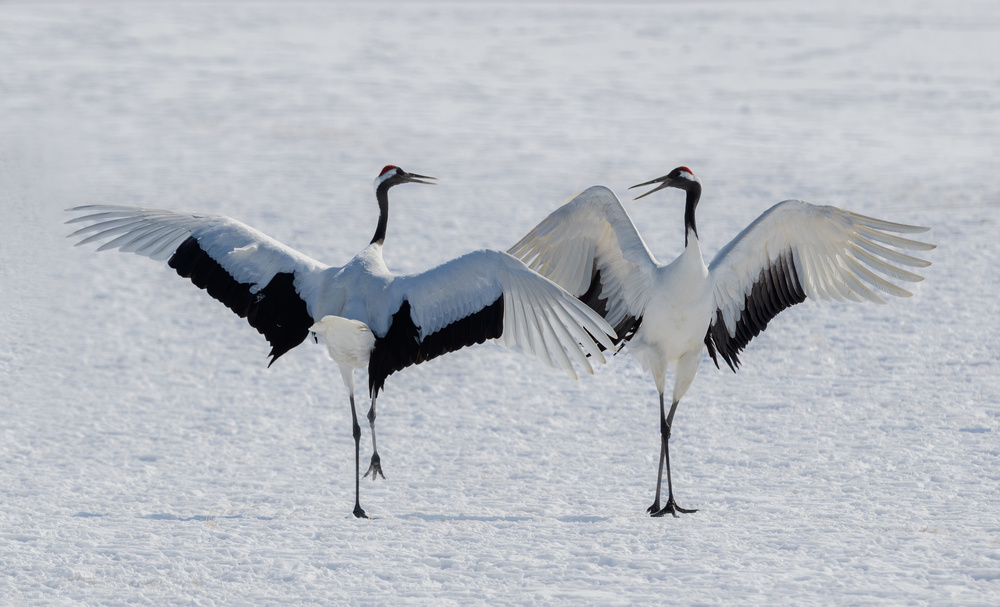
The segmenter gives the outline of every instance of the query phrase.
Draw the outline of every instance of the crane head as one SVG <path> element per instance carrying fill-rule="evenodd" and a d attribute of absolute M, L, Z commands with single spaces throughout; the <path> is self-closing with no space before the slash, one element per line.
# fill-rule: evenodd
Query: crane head
<path fill-rule="evenodd" d="M 387 165 L 382 170 L 374 182 L 374 186 L 376 191 L 382 188 L 387 188 L 404 183 L 418 183 L 434 185 L 434 181 L 429 181 L 437 178 L 407 172 L 396 166 L 392 165 Z"/>
<path fill-rule="evenodd" d="M 684 166 L 679 166 L 666 175 L 649 181 L 632 186 L 629 189 L 655 184 L 659 184 L 657 187 L 635 198 L 637 200 L 662 189 L 669 187 L 673 187 L 687 191 L 696 183 L 700 185 L 700 180 L 693 173 L 690 169 Z"/>

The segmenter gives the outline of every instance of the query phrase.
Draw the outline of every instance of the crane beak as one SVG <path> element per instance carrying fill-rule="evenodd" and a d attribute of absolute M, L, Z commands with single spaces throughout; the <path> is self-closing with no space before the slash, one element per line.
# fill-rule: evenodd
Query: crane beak
<path fill-rule="evenodd" d="M 425 181 L 428 180 L 436 180 L 435 177 L 426 176 L 412 173 L 406 173 L 407 182 L 416 183 L 426 184 L 431 185 L 437 185 L 432 181 Z"/>
<path fill-rule="evenodd" d="M 633 189 L 639 187 L 651 185 L 657 183 L 661 183 L 657 187 L 647 192 L 636 197 L 634 200 L 637 200 L 655 192 L 674 185 L 674 180 L 668 176 L 663 176 L 658 178 L 632 186 L 628 189 Z"/>

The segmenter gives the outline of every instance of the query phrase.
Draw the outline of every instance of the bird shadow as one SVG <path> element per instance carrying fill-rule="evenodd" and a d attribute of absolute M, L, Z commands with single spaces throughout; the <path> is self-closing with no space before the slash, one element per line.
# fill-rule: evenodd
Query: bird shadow
<path fill-rule="evenodd" d="M 611 520 L 611 517 L 592 515 L 574 515 L 568 516 L 557 517 L 556 520 L 566 523 L 588 523 L 605 522 Z"/>
<path fill-rule="evenodd" d="M 199 515 L 183 517 L 167 513 L 157 513 L 153 514 L 144 515 L 137 517 L 143 519 L 167 521 L 190 522 L 192 521 L 201 522 L 224 519 L 238 519 L 251 518 L 257 520 L 274 520 L 275 517 L 258 516 L 254 517 L 245 517 L 241 514 L 229 515 Z"/>
<path fill-rule="evenodd" d="M 399 516 L 401 520 L 416 520 L 442 522 L 468 521 L 485 522 L 521 522 L 534 520 L 538 517 L 524 516 L 472 516 L 464 514 L 452 515 L 417 513 L 413 513 Z M 565 523 L 592 523 L 610 521 L 610 517 L 591 515 L 572 515 L 558 517 L 554 520 Z"/>
<path fill-rule="evenodd" d="M 486 522 L 521 522 L 530 520 L 534 517 L 522 516 L 473 516 L 462 514 L 455 515 L 437 514 L 413 513 L 398 516 L 403 520 L 417 520 L 441 522 L 469 521 Z"/>

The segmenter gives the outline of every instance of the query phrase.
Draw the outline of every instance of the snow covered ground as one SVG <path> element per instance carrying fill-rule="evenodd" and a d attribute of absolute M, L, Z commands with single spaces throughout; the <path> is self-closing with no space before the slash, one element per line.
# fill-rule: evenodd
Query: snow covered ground
<path fill-rule="evenodd" d="M 0 3 L 0 604 L 605 604 L 1000 604 L 1000 153 L 1000 3 L 895 0 L 887 2 L 765 2 L 633 4 L 309 3 Z M 353 459 L 349 409 L 338 372 L 321 347 L 306 344 L 266 369 L 267 344 L 245 323 L 163 266 L 144 258 L 70 246 L 65 208 L 88 203 L 136 204 L 231 215 L 320 260 L 341 264 L 368 243 L 378 217 L 370 182 L 385 163 L 440 178 L 439 186 L 395 189 L 385 259 L 397 272 L 418 271 L 475 248 L 507 248 L 570 195 L 598 182 L 625 196 L 625 187 L 687 164 L 705 183 L 698 228 L 709 256 L 775 201 L 795 197 L 932 228 L 933 262 L 913 298 L 879 306 L 804 303 L 784 313 L 749 346 L 739 375 L 704 364 L 678 412 L 672 441 L 678 502 L 701 511 L 679 519 L 649 519 L 659 441 L 654 385 L 626 355 L 577 382 L 495 346 L 478 346 L 393 375 L 380 402 L 379 444 L 387 480 L 362 485 L 362 503 L 375 520 L 351 518 Z M 668 261 L 683 245 L 681 196 L 667 193 L 627 204 L 654 253 Z"/>

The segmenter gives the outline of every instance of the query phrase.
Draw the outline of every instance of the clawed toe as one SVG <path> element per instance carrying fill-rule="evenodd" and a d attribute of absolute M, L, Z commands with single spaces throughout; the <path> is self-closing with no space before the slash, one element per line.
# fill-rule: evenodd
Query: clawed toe
<path fill-rule="evenodd" d="M 382 472 L 379 455 L 376 453 L 372 455 L 370 466 L 368 470 L 362 477 L 367 478 L 371 474 L 373 481 L 379 476 L 385 479 L 384 473 Z"/>
<path fill-rule="evenodd" d="M 671 497 L 662 509 L 653 509 L 658 504 L 654 503 L 647 511 L 650 512 L 652 517 L 662 517 L 669 514 L 678 519 L 678 514 L 688 514 L 697 512 L 697 509 L 686 509 L 679 507 Z"/>

